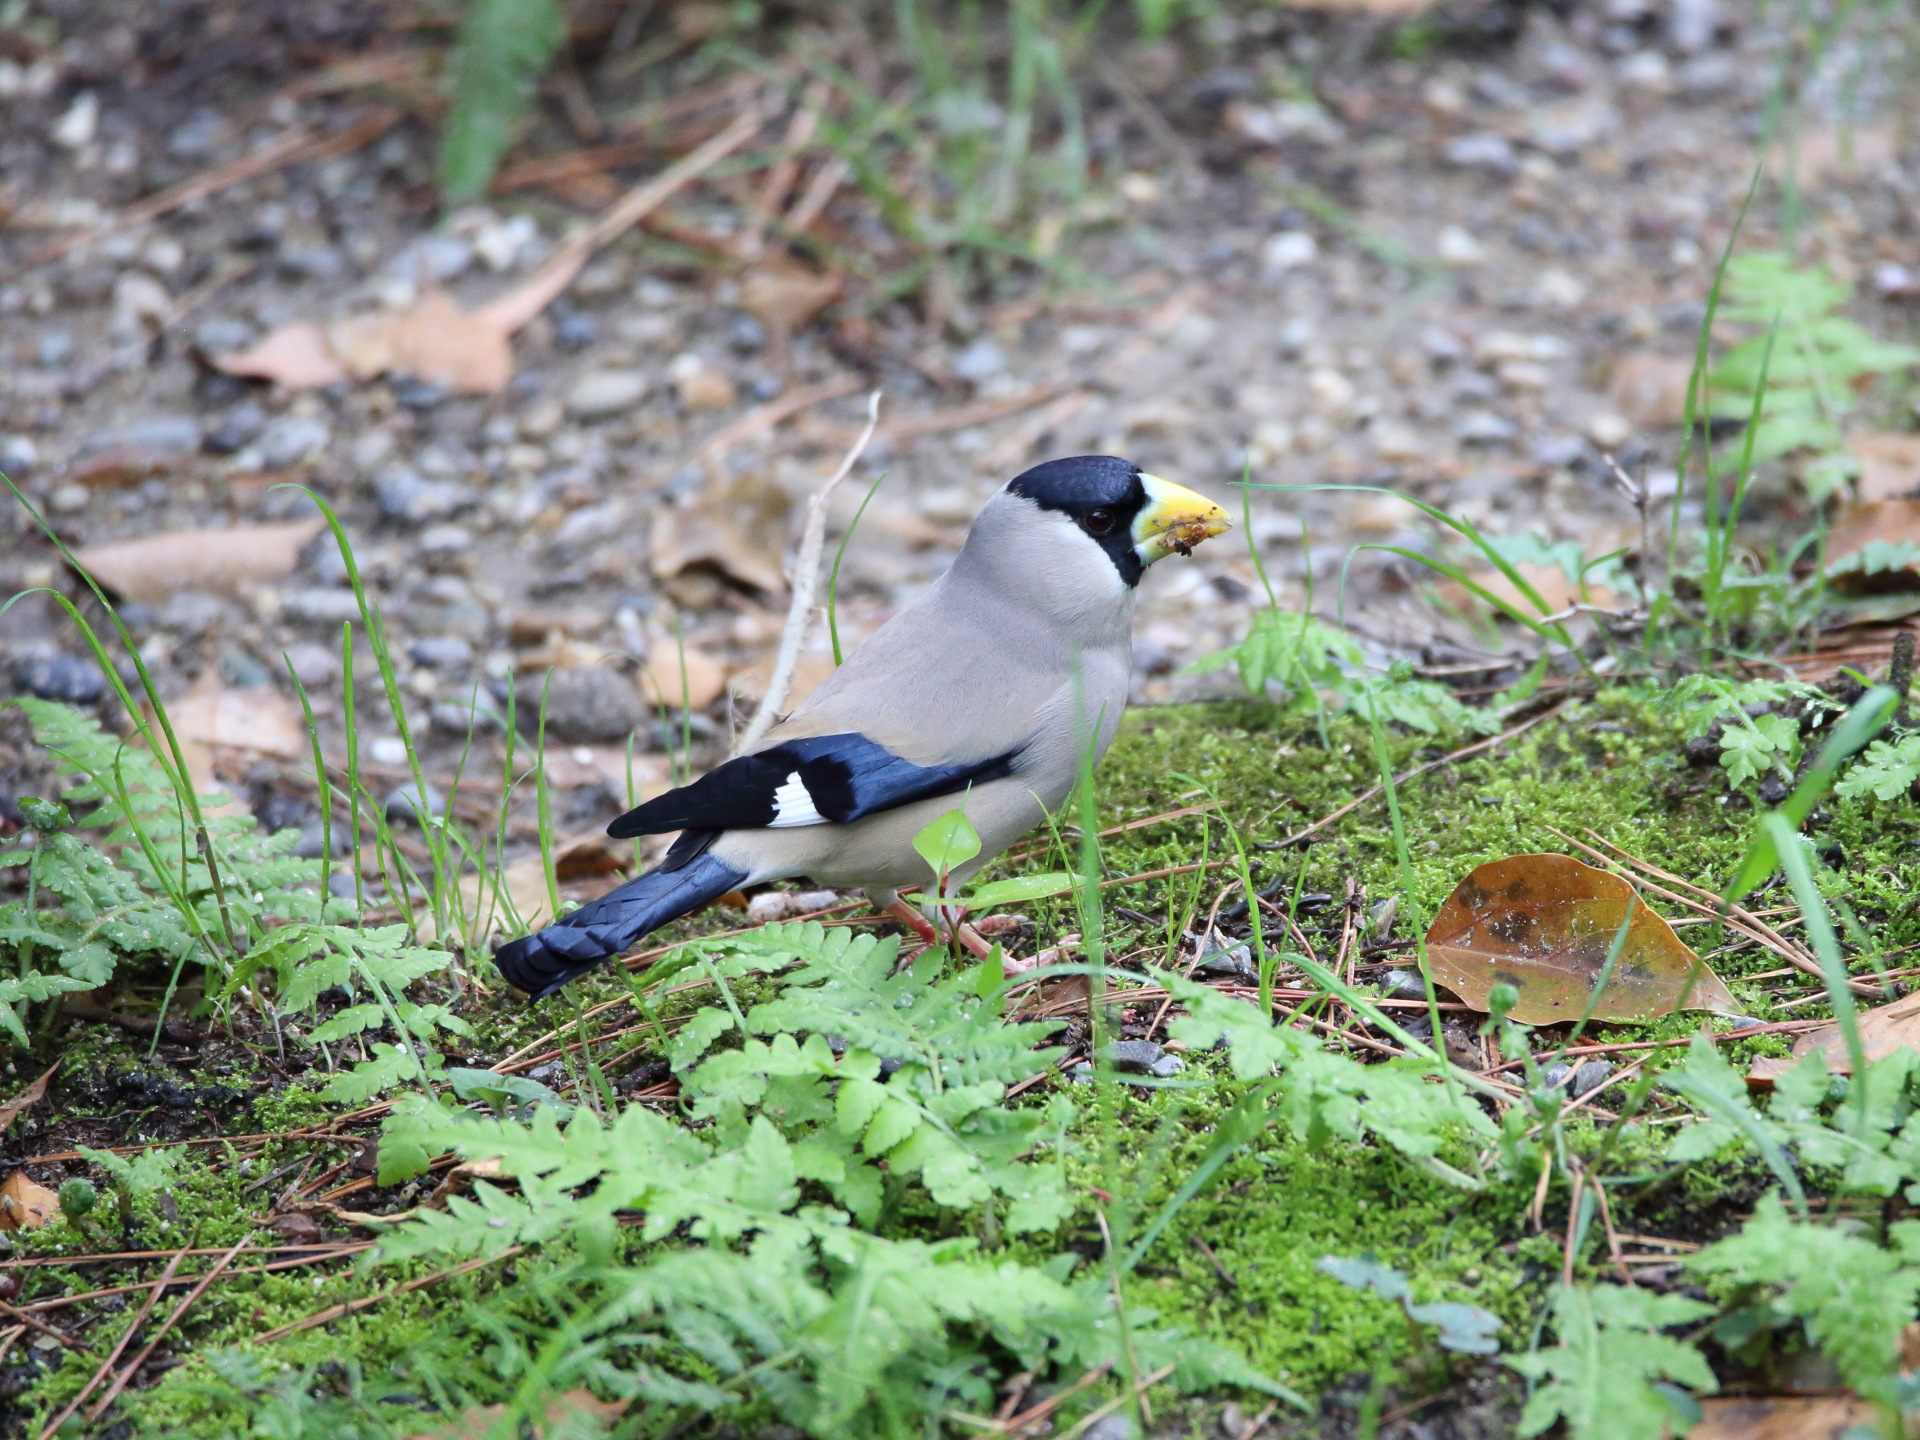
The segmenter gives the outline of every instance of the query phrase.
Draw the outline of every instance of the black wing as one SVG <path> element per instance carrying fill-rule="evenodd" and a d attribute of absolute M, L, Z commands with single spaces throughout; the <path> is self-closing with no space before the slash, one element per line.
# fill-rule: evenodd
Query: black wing
<path fill-rule="evenodd" d="M 912 802 L 962 790 L 972 784 L 1011 775 L 1019 749 L 981 761 L 929 767 L 912 764 L 858 733 L 803 738 L 728 761 L 695 782 L 659 796 L 611 822 L 606 833 L 617 839 L 677 831 L 788 827 L 849 822 Z"/>

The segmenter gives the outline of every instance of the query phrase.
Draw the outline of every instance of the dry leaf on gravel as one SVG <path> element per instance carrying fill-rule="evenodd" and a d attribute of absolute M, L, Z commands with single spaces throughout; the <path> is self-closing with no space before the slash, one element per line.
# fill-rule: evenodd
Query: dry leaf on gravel
<path fill-rule="evenodd" d="M 740 282 L 740 306 L 777 335 L 792 335 L 841 295 L 844 279 L 836 273 L 817 273 L 791 262 L 768 262 L 753 267 Z"/>
<path fill-rule="evenodd" d="M 57 1192 L 33 1181 L 22 1169 L 13 1173 L 0 1187 L 0 1231 L 15 1231 L 41 1228 L 60 1216 Z"/>
<path fill-rule="evenodd" d="M 1704 1397 L 1699 1402 L 1703 1418 L 1688 1432 L 1689 1440 L 1841 1440 L 1859 1427 L 1878 1434 L 1878 1413 L 1872 1404 L 1850 1395 L 1828 1396 Z"/>
<path fill-rule="evenodd" d="M 819 636 L 815 645 L 801 653 L 788 689 L 786 711 L 796 706 L 831 675 L 836 667 L 830 651 L 824 648 L 824 636 Z M 771 649 L 765 656 L 733 674 L 728 681 L 728 686 L 738 698 L 758 700 L 765 695 L 777 657 Z"/>
<path fill-rule="evenodd" d="M 1857 482 L 1859 499 L 1864 503 L 1909 496 L 1920 490 L 1920 434 L 1875 433 L 1854 438 L 1849 447 L 1861 467 Z"/>
<path fill-rule="evenodd" d="M 512 375 L 511 334 L 490 306 L 467 312 L 441 290 L 428 290 L 408 309 L 357 316 L 322 327 L 306 321 L 295 322 L 272 333 L 250 348 L 214 357 L 216 366 L 230 374 L 270 380 L 288 389 L 313 388 L 350 380 L 366 381 L 390 372 L 407 374 L 467 394 L 489 394 L 504 388 Z"/>
<path fill-rule="evenodd" d="M 464 912 L 470 917 L 469 933 L 476 945 L 491 933 L 525 933 L 512 924 L 515 914 L 526 931 L 538 928 L 550 918 L 551 904 L 542 857 L 535 853 L 498 871 L 499 889 L 491 882 L 483 886 L 478 877 L 470 876 L 461 882 Z M 554 867 L 558 884 L 572 888 L 594 879 L 602 883 L 584 887 L 599 893 L 612 888 L 631 861 L 631 846 L 614 842 L 596 830 L 561 840 L 554 845 Z M 431 937 L 432 919 L 424 918 L 424 932 Z"/>
<path fill-rule="evenodd" d="M 1873 558 L 1862 554 L 1869 545 L 1920 544 L 1920 500 L 1883 499 L 1857 506 L 1841 514 L 1830 531 L 1826 549 L 1826 567 L 1837 583 L 1853 589 L 1908 588 L 1917 577 L 1914 567 L 1888 568 L 1883 564 L 1869 571 L 1860 561 Z"/>
<path fill-rule="evenodd" d="M 1865 175 L 1883 170 L 1897 161 L 1899 142 L 1895 130 L 1887 125 L 1808 128 L 1799 133 L 1796 148 L 1791 144 L 1770 150 L 1767 169 L 1777 175 L 1784 170 L 1791 153 L 1798 184 L 1809 188 L 1839 177 Z"/>
<path fill-rule="evenodd" d="M 725 664 L 696 645 L 678 643 L 674 636 L 656 630 L 649 635 L 648 660 L 638 676 L 643 694 L 651 705 L 677 714 L 683 707 L 698 712 L 714 702 L 726 690 L 727 674 Z"/>
<path fill-rule="evenodd" d="M 576 1416 L 590 1419 L 593 1431 L 603 1431 L 625 1412 L 625 1403 L 602 1401 L 584 1389 L 575 1389 L 547 1398 L 544 1408 L 544 1417 L 531 1425 L 535 1440 L 545 1440 L 548 1435 Z M 414 1434 L 413 1440 L 486 1440 L 506 1411 L 504 1404 L 470 1406 L 454 1415 L 447 1423 Z M 577 1424 L 567 1428 L 573 1433 L 580 1433 Z"/>
<path fill-rule="evenodd" d="M 221 789 L 221 772 L 230 772 L 236 780 L 243 778 L 249 765 L 262 758 L 293 760 L 310 755 L 310 742 L 294 702 L 270 686 L 231 689 L 221 684 L 216 671 L 210 669 L 187 695 L 169 705 L 167 710 L 197 792 L 213 793 Z"/>
<path fill-rule="evenodd" d="M 1871 1064 L 1900 1048 L 1920 1050 L 1920 991 L 1890 1003 L 1858 1014 L 1858 1029 L 1865 1056 Z M 1850 1074 L 1852 1066 L 1845 1036 L 1836 1022 L 1804 1033 L 1795 1041 L 1790 1058 L 1764 1057 L 1755 1061 L 1746 1078 L 1752 1083 L 1769 1084 L 1812 1052 L 1823 1052 L 1829 1074 Z"/>
<path fill-rule="evenodd" d="M 13 1121 L 24 1111 L 44 1098 L 48 1080 L 58 1068 L 57 1064 L 44 1072 L 24 1090 L 0 1105 L 0 1138 L 4 1136 Z"/>
<path fill-rule="evenodd" d="M 293 573 L 301 552 L 325 524 L 317 518 L 281 524 L 160 533 L 136 540 L 81 547 L 74 558 L 106 589 L 121 599 L 156 604 L 185 589 L 231 594 L 245 588 L 276 583 Z"/>
<path fill-rule="evenodd" d="M 1624 920 L 1628 932 L 1608 982 L 1592 1005 L 1592 1018 L 1607 1021 L 1642 1020 L 1684 1009 L 1733 1010 L 1733 1001 L 1723 984 L 1621 877 L 1558 853 L 1516 856 L 1482 865 L 1460 882 L 1431 925 L 1426 942 L 1434 979 L 1454 991 L 1472 1008 L 1484 1011 L 1493 986 L 1508 983 L 1521 993 L 1511 1018 L 1532 1025 L 1578 1020 L 1584 1013 Z"/>
<path fill-rule="evenodd" d="M 769 478 L 755 471 L 707 486 L 695 500 L 680 507 L 662 510 L 654 519 L 649 544 L 651 569 L 658 579 L 669 580 L 696 566 L 714 570 L 736 583 L 769 594 L 783 591 L 787 582 L 780 563 L 788 540 L 792 498 Z"/>
<path fill-rule="evenodd" d="M 1693 369 L 1692 359 L 1640 352 L 1621 355 L 1615 363 L 1607 394 L 1611 402 L 1636 430 L 1674 429 L 1684 423 L 1687 392 Z"/>
<path fill-rule="evenodd" d="M 752 110 L 653 179 L 635 188 L 606 210 L 588 229 L 566 241 L 528 280 L 474 310 L 465 310 L 441 290 L 428 287 L 410 307 L 386 313 L 356 316 L 324 326 L 304 320 L 283 325 L 249 348 L 211 357 L 225 373 L 269 380 L 289 389 L 315 388 L 348 380 L 367 380 L 389 372 L 404 373 L 466 393 L 491 394 L 505 387 L 512 375 L 511 337 L 568 286 L 594 250 L 641 219 L 691 180 L 750 138 L 762 121 Z"/>

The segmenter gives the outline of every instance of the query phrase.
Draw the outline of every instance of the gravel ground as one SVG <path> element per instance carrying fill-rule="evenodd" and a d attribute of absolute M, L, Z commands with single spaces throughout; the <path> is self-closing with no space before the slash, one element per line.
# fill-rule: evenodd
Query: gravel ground
<path fill-rule="evenodd" d="M 1533 531 L 1601 553 L 1638 540 L 1637 520 L 1599 457 L 1611 451 L 1670 494 L 1678 401 L 1714 265 L 1745 191 L 1782 41 L 1749 7 L 1704 0 L 1468 9 L 1394 39 L 1381 20 L 1288 12 L 1216 17 L 1174 41 L 1111 46 L 1088 119 L 1099 172 L 1074 279 L 951 308 L 937 327 L 905 301 L 870 310 L 857 292 L 788 339 L 754 315 L 754 276 L 640 235 L 612 244 L 515 340 L 512 384 L 481 399 L 401 376 L 292 394 L 208 364 L 287 322 L 406 306 L 429 284 L 472 307 L 523 280 L 584 212 L 537 188 L 438 218 L 430 130 L 408 117 L 345 153 L 280 167 L 38 261 L 45 247 L 156 192 L 296 137 L 363 122 L 373 100 L 312 81 L 324 63 L 391 52 L 378 7 L 35 4 L 0 11 L 0 464 L 75 547 L 185 531 L 181 558 L 122 612 L 166 693 L 188 703 L 218 772 L 282 824 L 303 819 L 286 655 L 337 739 L 338 629 L 353 607 L 331 542 L 307 543 L 289 573 L 259 579 L 265 539 L 221 547 L 210 531 L 301 522 L 313 508 L 280 482 L 311 484 L 339 509 L 391 631 L 409 713 L 440 773 L 452 768 L 478 693 L 485 722 L 512 676 L 524 696 L 555 665 L 548 704 L 561 823 L 596 825 L 624 800 L 624 737 L 637 729 L 641 786 L 668 776 L 658 700 L 678 701 L 681 647 L 709 753 L 763 689 L 785 609 L 782 575 L 804 505 L 858 426 L 867 389 L 883 389 L 887 424 L 835 502 L 840 524 L 884 472 L 840 576 L 842 632 L 856 641 L 942 571 L 979 503 L 1026 463 L 1064 452 L 1118 452 L 1237 506 L 1232 480 L 1377 484 L 1445 506 L 1500 534 Z M 1858 285 L 1857 317 L 1878 334 L 1910 336 L 1920 164 L 1902 30 L 1875 36 L 1872 66 L 1842 45 L 1809 80 L 1800 248 Z M 1241 635 L 1263 596 L 1239 534 L 1156 570 L 1143 588 L 1135 695 L 1145 702 L 1218 692 L 1226 679 L 1178 670 Z M 1282 601 L 1330 611 L 1354 545 L 1435 549 L 1408 505 L 1385 495 L 1260 496 L 1252 533 Z M 1436 608 L 1415 565 L 1372 549 L 1346 572 L 1347 619 L 1375 651 L 1458 672 L 1510 642 Z M 0 616 L 7 671 L 18 688 L 83 701 L 101 692 L 64 619 L 40 596 Z M 9 589 L 61 580 L 54 553 L 21 510 L 0 538 L 0 577 Z M 719 189 L 694 188 L 674 211 L 680 240 L 729 245 L 740 215 Z M 361 723 L 371 773 L 402 775 L 392 716 L 374 703 Z M 611 116 L 653 93 L 633 79 L 578 86 L 578 101 Z M 711 442 L 813 387 L 842 392 L 717 449 Z M 1775 243 L 1784 208 L 1772 183 L 1760 188 L 1745 243 Z M 1758 497 L 1763 531 L 1805 524 L 1783 485 Z M 845 235 L 873 231 L 863 203 L 844 191 L 826 213 Z M 572 149 L 556 102 L 523 153 Z M 801 690 L 831 663 L 821 634 L 802 665 Z M 1855 74 L 1857 124 L 1834 123 Z M 649 173 L 619 170 L 611 194 Z"/>

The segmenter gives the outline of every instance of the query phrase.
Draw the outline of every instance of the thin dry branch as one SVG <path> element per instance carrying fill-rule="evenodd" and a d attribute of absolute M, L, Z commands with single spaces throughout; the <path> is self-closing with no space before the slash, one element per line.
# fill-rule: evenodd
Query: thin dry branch
<path fill-rule="evenodd" d="M 166 1336 L 245 1245 L 251 1230 L 222 1255 L 180 1302 L 147 1343 L 119 1373 L 106 1392 L 88 1411 L 88 1420 L 97 1422 Z M 154 1293 L 156 1299 L 164 1286 L 157 1286 Z"/>
<path fill-rule="evenodd" d="M 735 746 L 735 754 L 745 753 L 767 732 L 787 700 L 805 637 L 810 627 L 824 544 L 828 502 L 867 448 L 878 425 L 881 391 L 875 390 L 869 398 L 867 422 L 834 474 L 811 499 L 793 572 L 789 611 L 767 692 Z"/>
<path fill-rule="evenodd" d="M 501 1262 L 521 1253 L 526 1247 L 515 1245 L 497 1254 L 468 1261 L 461 1264 L 360 1299 L 342 1303 L 253 1337 L 253 1344 L 265 1344 L 291 1334 L 333 1321 L 371 1307 L 387 1299 Z"/>
<path fill-rule="evenodd" d="M 37 1440 L 51 1440 L 113 1369 L 124 1351 L 172 1280 L 186 1252 L 182 1251 L 174 1254 L 160 1277 L 150 1288 L 146 1299 L 118 1342 L 96 1371 L 68 1405 L 52 1417 L 40 1434 Z"/>

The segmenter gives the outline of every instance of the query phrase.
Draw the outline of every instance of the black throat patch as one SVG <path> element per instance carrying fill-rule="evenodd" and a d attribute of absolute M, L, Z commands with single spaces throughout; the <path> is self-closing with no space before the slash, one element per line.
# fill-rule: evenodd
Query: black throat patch
<path fill-rule="evenodd" d="M 1141 468 L 1132 462 L 1113 456 L 1087 455 L 1052 460 L 1025 471 L 1008 484 L 1009 492 L 1034 501 L 1041 509 L 1064 514 L 1107 554 L 1126 586 L 1137 586 L 1145 568 L 1135 547 L 1132 526 L 1149 499 L 1140 479 Z"/>

